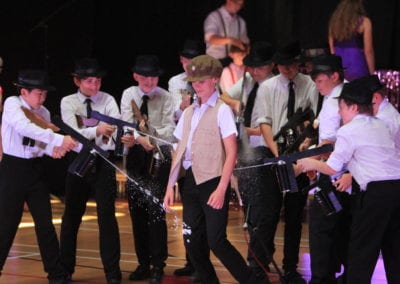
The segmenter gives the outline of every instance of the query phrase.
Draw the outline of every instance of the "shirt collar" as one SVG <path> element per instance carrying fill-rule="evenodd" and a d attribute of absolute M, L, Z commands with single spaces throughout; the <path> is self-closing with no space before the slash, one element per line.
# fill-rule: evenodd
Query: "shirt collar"
<path fill-rule="evenodd" d="M 142 88 L 138 87 L 139 93 L 142 98 L 145 95 L 147 95 L 150 99 L 157 95 L 158 86 L 155 87 L 150 91 L 148 93 L 144 93 L 141 89 Z"/>
<path fill-rule="evenodd" d="M 211 107 L 215 107 L 216 104 L 219 96 L 219 93 L 216 89 L 214 92 L 208 99 L 204 104 L 209 106 Z"/>
<path fill-rule="evenodd" d="M 83 95 L 78 89 L 77 95 L 79 100 L 83 103 L 87 100 L 85 99 L 89 99 L 93 102 L 96 103 L 98 100 L 100 95 L 99 94 L 98 92 L 95 96 L 90 96 L 90 97 Z"/>

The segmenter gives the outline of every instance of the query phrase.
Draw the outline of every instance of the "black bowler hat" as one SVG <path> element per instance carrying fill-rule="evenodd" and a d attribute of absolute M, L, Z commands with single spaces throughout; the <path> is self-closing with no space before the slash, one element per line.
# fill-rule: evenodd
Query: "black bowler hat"
<path fill-rule="evenodd" d="M 330 54 L 326 55 L 321 55 L 313 58 L 312 60 L 313 68 L 310 75 L 314 76 L 318 74 L 318 73 L 329 72 L 338 72 L 343 70 L 342 61 L 342 60 L 341 56 Z"/>
<path fill-rule="evenodd" d="M 378 76 L 376 75 L 368 75 L 352 81 L 352 83 L 361 85 L 367 88 L 372 92 L 375 92 L 383 88 L 384 86 L 380 81 Z"/>
<path fill-rule="evenodd" d="M 163 72 L 164 71 L 160 68 L 159 61 L 158 57 L 155 55 L 140 55 L 136 57 L 135 64 L 132 68 L 132 71 L 140 75 L 150 77 L 148 76 L 154 77 L 152 76 L 156 77 L 160 76 Z"/>
<path fill-rule="evenodd" d="M 13 84 L 18 87 L 30 89 L 38 89 L 50 91 L 54 91 L 55 87 L 51 86 L 49 83 L 48 75 L 45 71 L 37 69 L 28 69 L 24 70 L 21 70 L 18 75 L 17 81 Z"/>
<path fill-rule="evenodd" d="M 336 98 L 341 99 L 346 99 L 354 102 L 358 104 L 367 105 L 371 105 L 372 103 L 372 99 L 374 91 L 371 90 L 368 86 L 368 85 L 362 82 L 357 82 L 357 80 L 355 80 L 348 83 L 345 83 L 343 87 L 339 97 Z"/>
<path fill-rule="evenodd" d="M 273 47 L 270 43 L 263 41 L 258 41 L 260 42 L 256 42 L 251 46 L 249 54 L 243 59 L 243 62 L 246 66 L 251 67 L 258 67 L 267 65 L 272 63 L 273 62 L 272 58 L 274 54 L 275 51 Z"/>
<path fill-rule="evenodd" d="M 197 40 L 185 40 L 183 47 L 183 48 L 180 52 L 180 56 L 182 56 L 186 58 L 193 58 L 197 56 L 205 54 L 205 46 L 204 42 Z"/>
<path fill-rule="evenodd" d="M 75 69 L 72 75 L 80 78 L 91 77 L 104 77 L 106 73 L 100 66 L 98 62 L 95 58 L 84 58 L 75 62 Z"/>
<path fill-rule="evenodd" d="M 281 65 L 289 65 L 299 61 L 301 53 L 299 40 L 298 42 L 297 40 L 288 43 L 278 48 L 272 59 L 276 64 Z"/>

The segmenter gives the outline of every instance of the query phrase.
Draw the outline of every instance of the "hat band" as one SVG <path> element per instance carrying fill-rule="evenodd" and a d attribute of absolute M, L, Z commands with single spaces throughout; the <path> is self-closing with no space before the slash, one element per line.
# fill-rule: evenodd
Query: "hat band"
<path fill-rule="evenodd" d="M 331 67 L 333 66 L 325 65 L 314 65 L 313 70 L 314 72 L 314 70 L 317 71 L 332 71 L 336 68 Z"/>
<path fill-rule="evenodd" d="M 42 85 L 44 84 L 42 80 L 40 80 L 24 78 L 19 77 L 18 80 L 18 84 L 19 84 L 23 85 L 21 84 L 34 85 L 32 86 L 38 85 Z"/>
<path fill-rule="evenodd" d="M 80 74 L 92 74 L 100 72 L 99 71 L 99 70 L 94 68 L 91 68 L 87 69 L 77 69 L 75 72 L 75 73 Z"/>

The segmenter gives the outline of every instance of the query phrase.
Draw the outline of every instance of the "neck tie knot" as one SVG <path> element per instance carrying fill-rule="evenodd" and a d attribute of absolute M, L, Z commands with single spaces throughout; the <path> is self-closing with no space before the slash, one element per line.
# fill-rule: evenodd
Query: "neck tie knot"
<path fill-rule="evenodd" d="M 85 101 L 87 113 L 87 118 L 90 118 L 91 116 L 92 109 L 91 105 L 92 101 L 90 98 L 87 98 Z"/>

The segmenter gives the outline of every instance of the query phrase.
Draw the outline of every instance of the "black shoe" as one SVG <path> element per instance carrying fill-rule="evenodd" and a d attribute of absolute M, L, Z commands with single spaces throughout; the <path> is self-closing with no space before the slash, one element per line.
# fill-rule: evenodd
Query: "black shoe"
<path fill-rule="evenodd" d="M 113 279 L 109 279 L 107 280 L 107 284 L 121 284 L 121 282 L 122 284 L 121 279 L 111 278 Z"/>
<path fill-rule="evenodd" d="M 160 284 L 163 276 L 164 274 L 163 268 L 155 267 L 153 267 L 150 272 L 150 276 L 149 283 L 152 284 Z"/>
<path fill-rule="evenodd" d="M 195 270 L 190 277 L 191 282 L 194 283 L 201 283 L 201 280 L 199 275 Z"/>
<path fill-rule="evenodd" d="M 189 265 L 187 264 L 183 267 L 175 270 L 173 274 L 176 276 L 191 276 L 194 272 L 195 271 L 192 265 Z"/>
<path fill-rule="evenodd" d="M 140 265 L 136 268 L 136 270 L 130 274 L 128 279 L 132 281 L 144 280 L 145 279 L 149 278 L 150 274 L 150 271 L 149 267 L 144 266 Z"/>
<path fill-rule="evenodd" d="M 296 271 L 288 271 L 290 272 L 285 272 L 284 277 L 285 280 L 287 284 L 307 284 L 306 280 L 302 278 L 302 276 Z"/>
<path fill-rule="evenodd" d="M 49 284 L 67 284 L 70 282 L 64 277 L 60 278 L 49 279 Z"/>

